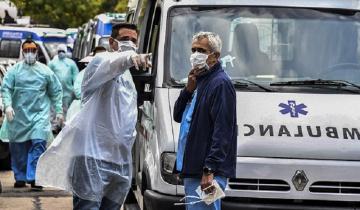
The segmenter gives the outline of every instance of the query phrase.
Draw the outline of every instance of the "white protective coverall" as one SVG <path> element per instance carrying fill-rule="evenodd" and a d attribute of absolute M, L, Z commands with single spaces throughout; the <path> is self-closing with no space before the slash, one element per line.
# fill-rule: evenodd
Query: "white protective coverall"
<path fill-rule="evenodd" d="M 135 126 L 137 119 L 137 93 L 129 69 L 133 64 L 130 57 L 137 54 L 133 51 L 107 52 L 100 53 L 86 66 L 82 87 L 82 109 L 63 129 L 55 139 L 46 152 L 40 157 L 36 174 L 36 184 L 41 186 L 58 188 L 69 191 L 82 199 L 101 202 L 103 196 L 117 203 L 123 203 L 130 188 L 131 182 L 132 163 L 131 150 L 136 134 Z"/>

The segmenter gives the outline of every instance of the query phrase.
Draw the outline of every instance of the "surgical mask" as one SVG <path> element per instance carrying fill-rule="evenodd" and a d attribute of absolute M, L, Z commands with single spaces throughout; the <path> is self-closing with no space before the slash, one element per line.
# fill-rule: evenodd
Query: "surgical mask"
<path fill-rule="evenodd" d="M 137 51 L 137 47 L 135 43 L 131 41 L 119 41 L 115 39 L 113 39 L 117 42 L 118 46 L 118 51 L 121 52 L 133 50 L 133 51 Z"/>
<path fill-rule="evenodd" d="M 24 53 L 25 63 L 29 64 L 30 65 L 35 63 L 36 61 L 36 53 L 30 52 L 26 53 Z"/>
<path fill-rule="evenodd" d="M 190 198 L 197 199 L 197 201 L 190 202 L 186 203 L 176 203 L 173 205 L 193 205 L 197 203 L 204 202 L 208 205 L 209 205 L 220 199 L 224 198 L 225 197 L 225 193 L 224 192 L 219 185 L 216 180 L 214 180 L 212 185 L 207 188 L 214 187 L 215 187 L 213 193 L 207 194 L 202 190 L 200 186 L 196 189 L 196 194 L 197 192 L 198 196 L 186 196 L 180 200 L 180 202 L 184 201 L 186 198 Z"/>
<path fill-rule="evenodd" d="M 195 67 L 202 69 L 203 68 L 209 69 L 209 68 L 206 62 L 208 58 L 208 55 L 203 53 L 197 52 L 195 52 L 191 54 L 190 58 L 190 62 L 192 66 L 192 68 L 196 68 Z"/>
<path fill-rule="evenodd" d="M 59 59 L 64 59 L 66 57 L 66 53 L 64 52 L 59 52 L 58 55 Z"/>

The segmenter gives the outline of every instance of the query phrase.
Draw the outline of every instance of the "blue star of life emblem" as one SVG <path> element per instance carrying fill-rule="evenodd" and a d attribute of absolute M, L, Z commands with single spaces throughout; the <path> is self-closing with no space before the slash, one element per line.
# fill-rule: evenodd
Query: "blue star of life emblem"
<path fill-rule="evenodd" d="M 298 118 L 300 113 L 302 115 L 307 115 L 308 111 L 304 110 L 304 109 L 308 107 L 302 103 L 298 105 L 296 103 L 294 100 L 290 100 L 289 99 L 288 104 L 282 103 L 279 104 L 279 107 L 281 107 L 280 113 L 284 115 L 290 113 L 290 116 L 293 118 Z"/>

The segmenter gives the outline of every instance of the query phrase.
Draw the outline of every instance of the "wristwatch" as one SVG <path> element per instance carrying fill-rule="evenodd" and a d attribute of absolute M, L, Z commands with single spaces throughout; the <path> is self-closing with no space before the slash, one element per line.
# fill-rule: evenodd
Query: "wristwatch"
<path fill-rule="evenodd" d="M 203 169 L 203 174 L 208 175 L 214 174 L 214 170 L 213 170 L 210 168 L 205 166 Z"/>

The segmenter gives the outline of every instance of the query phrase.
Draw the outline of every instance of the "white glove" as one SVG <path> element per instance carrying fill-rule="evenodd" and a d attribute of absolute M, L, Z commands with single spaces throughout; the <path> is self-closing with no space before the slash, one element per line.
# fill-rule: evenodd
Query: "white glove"
<path fill-rule="evenodd" d="M 152 67 L 151 62 L 151 58 L 152 54 L 151 53 L 149 54 L 135 54 L 130 57 L 136 69 L 139 70 L 139 67 L 148 68 Z"/>
<path fill-rule="evenodd" d="M 58 124 L 62 126 L 64 122 L 64 118 L 63 114 L 56 114 L 56 120 Z"/>
<path fill-rule="evenodd" d="M 13 121 L 15 114 L 15 113 L 12 107 L 10 106 L 8 106 L 5 111 L 6 117 L 9 122 Z"/>

